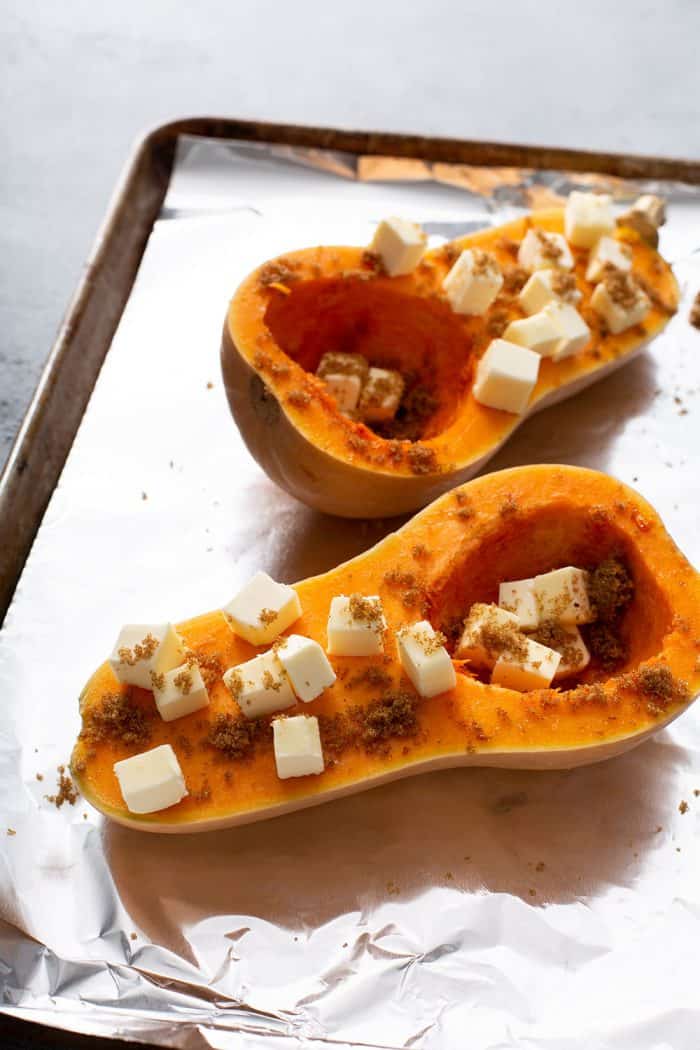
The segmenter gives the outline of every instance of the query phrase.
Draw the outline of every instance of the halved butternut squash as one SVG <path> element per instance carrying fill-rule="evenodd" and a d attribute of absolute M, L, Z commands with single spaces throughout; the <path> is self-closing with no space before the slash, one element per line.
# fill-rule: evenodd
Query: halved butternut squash
<path fill-rule="evenodd" d="M 287 632 L 307 635 L 326 647 L 326 625 L 331 597 L 342 593 L 379 594 L 389 628 L 383 657 L 332 657 L 338 680 L 317 699 L 283 712 L 318 715 L 326 767 L 322 774 L 281 781 L 276 774 L 269 716 L 253 722 L 244 718 L 222 681 L 223 671 L 254 656 L 258 650 L 235 635 L 219 610 L 182 623 L 179 629 L 208 680 L 209 707 L 169 723 L 158 718 L 152 692 L 120 685 L 107 662 L 90 678 L 79 700 L 83 726 L 72 756 L 72 770 L 86 799 L 119 823 L 146 830 L 176 832 L 202 831 L 262 819 L 359 791 L 396 778 L 458 765 L 487 765 L 533 769 L 569 768 L 606 759 L 630 749 L 680 715 L 700 689 L 700 577 L 670 539 L 654 509 L 632 490 L 602 473 L 566 466 L 536 466 L 511 469 L 477 479 L 444 496 L 365 553 L 327 573 L 296 584 L 304 614 Z M 635 588 L 620 627 L 628 655 L 613 675 L 594 659 L 579 677 L 556 688 L 523 693 L 484 683 L 464 661 L 455 661 L 457 687 L 431 699 L 420 699 L 402 673 L 394 638 L 399 627 L 426 618 L 451 637 L 473 603 L 496 601 L 500 581 L 525 578 L 565 565 L 592 566 L 612 556 L 625 560 Z M 166 742 L 175 748 L 190 795 L 167 810 L 141 817 L 127 812 L 113 769 L 114 762 Z"/>
<path fill-rule="evenodd" d="M 619 228 L 616 235 L 631 249 L 634 270 L 653 302 L 644 322 L 617 335 L 608 334 L 589 302 L 595 286 L 585 279 L 588 252 L 573 248 L 577 282 L 583 296 L 579 309 L 592 331 L 591 343 L 583 352 L 559 362 L 544 358 L 526 413 L 517 415 L 480 405 L 472 392 L 475 365 L 494 336 L 500 335 L 508 321 L 523 316 L 510 280 L 515 272 L 518 246 L 530 226 L 561 233 L 564 211 L 555 208 L 469 235 L 428 253 L 412 274 L 391 278 L 383 275 L 370 254 L 356 247 L 318 247 L 295 251 L 264 264 L 245 279 L 232 299 L 224 328 L 221 356 L 225 386 L 231 410 L 249 450 L 272 479 L 307 504 L 326 512 L 351 517 L 382 517 L 414 510 L 477 473 L 528 415 L 571 396 L 633 358 L 665 325 L 678 303 L 678 287 L 668 263 L 632 229 Z M 314 372 L 326 351 L 360 352 L 375 365 L 418 378 L 420 387 L 430 392 L 430 405 L 413 440 L 388 439 L 342 413 Z M 459 251 L 475 247 L 487 249 L 498 258 L 506 279 L 503 291 L 484 317 L 463 316 L 450 310 L 441 283 Z"/>

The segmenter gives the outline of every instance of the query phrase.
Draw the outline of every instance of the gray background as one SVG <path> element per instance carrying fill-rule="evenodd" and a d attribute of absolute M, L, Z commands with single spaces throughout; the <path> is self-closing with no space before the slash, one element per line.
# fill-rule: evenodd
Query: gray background
<path fill-rule="evenodd" d="M 6 455 L 85 260 L 116 179 L 134 141 L 145 129 L 177 117 L 205 114 L 393 130 L 698 158 L 700 149 L 698 41 L 700 37 L 700 4 L 695 0 L 587 0 L 501 0 L 496 4 L 471 0 L 321 0 L 202 0 L 185 6 L 180 0 L 118 0 L 110 5 L 88 0 L 0 0 L 0 121 L 0 465 Z"/>

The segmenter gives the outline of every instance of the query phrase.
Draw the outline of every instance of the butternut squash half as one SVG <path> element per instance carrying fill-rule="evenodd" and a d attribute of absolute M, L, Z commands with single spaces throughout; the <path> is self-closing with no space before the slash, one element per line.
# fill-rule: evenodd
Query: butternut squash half
<path fill-rule="evenodd" d="M 544 358 L 527 410 L 521 416 L 483 406 L 471 394 L 475 365 L 494 336 L 500 335 L 509 321 L 523 316 L 513 284 L 519 244 L 530 226 L 561 234 L 564 226 L 563 209 L 553 209 L 469 235 L 428 253 L 412 274 L 392 278 L 382 275 L 370 254 L 356 247 L 317 247 L 295 251 L 264 264 L 245 279 L 231 301 L 224 328 L 221 355 L 225 386 L 231 410 L 248 448 L 272 480 L 304 502 L 322 511 L 348 517 L 382 517 L 412 511 L 478 473 L 527 416 L 574 394 L 631 360 L 665 325 L 678 303 L 678 287 L 668 263 L 632 229 L 619 227 L 616 236 L 631 248 L 634 271 L 653 302 L 644 322 L 617 335 L 608 334 L 589 303 L 595 286 L 585 279 L 588 252 L 573 248 L 577 285 L 583 296 L 579 308 L 593 334 L 587 350 L 559 362 Z M 314 373 L 323 354 L 330 350 L 364 354 L 374 365 L 417 377 L 431 391 L 433 407 L 425 414 L 416 440 L 389 440 L 343 414 Z M 459 251 L 477 246 L 497 256 L 505 277 L 504 289 L 484 317 L 464 316 L 451 311 L 440 286 Z"/>
<path fill-rule="evenodd" d="M 307 635 L 326 647 L 326 625 L 331 598 L 343 592 L 380 595 L 388 626 L 384 656 L 332 657 L 338 680 L 317 699 L 283 712 L 318 715 L 326 769 L 321 774 L 280 781 L 276 772 L 269 715 L 254 722 L 244 718 L 222 680 L 223 672 L 260 651 L 235 635 L 220 610 L 183 622 L 178 628 L 202 669 L 209 690 L 209 707 L 169 723 L 159 719 L 151 692 L 121 685 L 107 662 L 89 679 L 80 699 L 82 726 L 72 757 L 72 771 L 85 798 L 111 819 L 135 828 L 164 832 L 204 831 L 267 818 L 357 792 L 397 778 L 464 764 L 539 769 L 570 768 L 611 758 L 641 743 L 684 711 L 700 689 L 700 577 L 671 540 L 654 509 L 634 491 L 602 473 L 567 466 L 532 466 L 512 469 L 481 477 L 442 497 L 367 552 L 330 571 L 295 585 L 304 613 L 288 632 Z M 612 556 L 625 560 L 635 591 L 619 627 L 627 655 L 613 674 L 594 658 L 579 676 L 554 688 L 523 693 L 485 683 L 466 662 L 454 660 L 456 688 L 431 699 L 420 699 L 402 671 L 394 641 L 399 627 L 426 618 L 451 639 L 473 603 L 497 601 L 499 582 L 529 577 L 564 565 L 593 566 Z M 190 794 L 171 808 L 142 817 L 127 812 L 113 768 L 114 762 L 167 742 L 175 749 Z"/>

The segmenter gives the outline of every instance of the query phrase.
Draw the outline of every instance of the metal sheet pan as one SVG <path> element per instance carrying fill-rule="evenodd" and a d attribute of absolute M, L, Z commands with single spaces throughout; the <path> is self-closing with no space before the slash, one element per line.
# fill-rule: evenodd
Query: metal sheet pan
<path fill-rule="evenodd" d="M 6 702 L 0 745 L 1 820 L 17 833 L 0 840 L 2 1011 L 74 1030 L 175 1046 L 441 1046 L 501 1047 L 692 1046 L 699 1020 L 695 982 L 699 910 L 696 788 L 700 789 L 700 725 L 696 712 L 622 760 L 565 774 L 464 770 L 416 779 L 265 824 L 207 836 L 152 839 L 106 824 L 83 803 L 57 811 L 43 799 L 78 727 L 76 694 L 124 619 L 181 618 L 219 604 L 258 565 L 287 581 L 318 572 L 365 548 L 396 523 L 335 521 L 302 507 L 269 483 L 244 451 L 226 409 L 217 368 L 218 336 L 227 299 L 239 279 L 262 258 L 305 242 L 365 241 L 371 225 L 386 209 L 409 211 L 437 236 L 503 218 L 572 184 L 560 169 L 677 179 L 661 248 L 673 261 L 687 297 L 681 312 L 651 352 L 598 387 L 531 420 L 491 466 L 552 459 L 601 467 L 637 485 L 660 509 L 680 545 L 698 560 L 695 398 L 699 336 L 686 323 L 687 298 L 700 284 L 698 166 L 669 162 L 595 157 L 479 145 L 279 129 L 229 127 L 249 142 L 205 142 L 221 125 L 159 132 L 142 147 L 57 351 L 1 489 L 2 539 L 21 534 L 2 567 L 6 595 L 71 436 L 68 417 L 79 417 L 115 324 L 117 333 L 0 635 L 0 687 Z M 61 417 L 60 392 L 72 388 L 77 398 L 51 446 L 44 443 Z M 99 317 L 96 341 L 76 388 L 77 362 Z M 174 178 L 175 131 L 204 131 L 181 141 Z M 149 231 L 150 239 L 131 295 L 131 281 Z M 622 196 L 637 188 L 613 181 Z"/>

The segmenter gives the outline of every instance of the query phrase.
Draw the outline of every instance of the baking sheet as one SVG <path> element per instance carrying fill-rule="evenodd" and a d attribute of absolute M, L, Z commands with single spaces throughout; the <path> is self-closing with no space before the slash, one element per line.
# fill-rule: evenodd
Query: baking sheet
<path fill-rule="evenodd" d="M 396 211 L 423 222 L 435 239 L 506 219 L 586 178 L 510 169 L 489 171 L 251 145 L 183 140 L 161 219 L 154 229 L 129 303 L 0 636 L 0 915 L 1 1009 L 45 1023 L 181 1047 L 292 1047 L 309 1045 L 435 1048 L 469 1044 L 471 1050 L 671 1047 L 696 1050 L 700 1016 L 696 983 L 700 936 L 700 796 L 700 711 L 694 708 L 654 740 L 607 764 L 557 774 L 465 769 L 421 777 L 263 824 L 202 836 L 146 836 L 109 824 L 82 802 L 57 809 L 45 800 L 79 727 L 76 696 L 89 672 L 104 658 L 122 621 L 179 619 L 221 604 L 258 567 L 287 582 L 319 572 L 371 545 L 398 522 L 343 522 L 310 511 L 273 486 L 248 456 L 228 413 L 218 370 L 218 345 L 226 303 L 239 280 L 265 257 L 308 243 L 366 243 L 378 217 Z M 684 289 L 682 310 L 647 354 L 589 391 L 528 421 L 490 466 L 557 460 L 602 468 L 639 487 L 661 512 L 675 539 L 696 564 L 700 559 L 697 397 L 700 335 L 686 324 L 689 302 L 700 283 L 700 191 L 656 184 L 672 201 L 661 245 Z M 620 200 L 637 188 L 612 180 Z"/>

